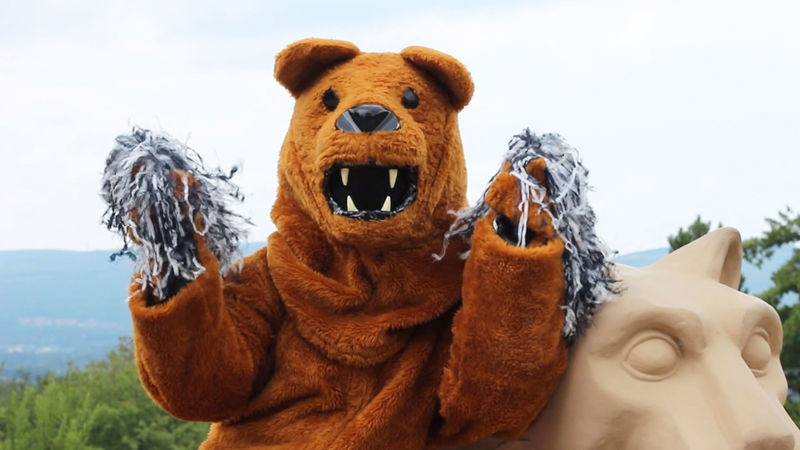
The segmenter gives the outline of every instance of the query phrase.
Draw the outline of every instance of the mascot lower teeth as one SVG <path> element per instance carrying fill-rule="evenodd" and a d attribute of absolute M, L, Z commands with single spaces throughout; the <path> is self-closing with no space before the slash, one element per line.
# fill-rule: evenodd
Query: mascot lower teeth
<path fill-rule="evenodd" d="M 586 325 L 597 305 L 613 291 L 606 251 L 594 233 L 594 216 L 586 201 L 586 174 L 575 152 L 554 135 L 537 136 L 526 130 L 511 141 L 505 161 L 476 207 L 467 209 L 465 165 L 456 115 L 470 101 L 473 87 L 468 71 L 455 58 L 424 47 L 409 47 L 399 53 L 363 53 L 350 42 L 310 39 L 291 44 L 276 57 L 275 76 L 297 101 L 280 156 L 278 195 L 271 214 L 277 228 L 264 248 L 234 264 L 244 222 L 225 205 L 241 197 L 227 174 L 207 170 L 191 150 L 167 136 L 140 129 L 118 138 L 102 179 L 108 227 L 120 233 L 138 261 L 129 299 L 140 380 L 156 402 L 177 418 L 213 422 L 202 448 L 417 449 L 464 445 L 489 436 L 513 439 L 522 435 L 538 416 L 565 370 L 569 342 Z"/>

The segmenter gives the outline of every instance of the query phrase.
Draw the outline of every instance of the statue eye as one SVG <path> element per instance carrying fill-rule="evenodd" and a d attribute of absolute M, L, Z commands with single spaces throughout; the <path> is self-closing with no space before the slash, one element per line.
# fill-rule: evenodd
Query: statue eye
<path fill-rule="evenodd" d="M 772 356 L 772 353 L 768 337 L 765 331 L 759 330 L 754 333 L 746 342 L 742 350 L 742 358 L 756 376 L 761 376 L 765 375 Z"/>
<path fill-rule="evenodd" d="M 339 99 L 337 95 L 334 90 L 329 88 L 330 89 L 326 90 L 322 97 L 322 102 L 329 111 L 335 110 L 339 103 Z"/>
<path fill-rule="evenodd" d="M 413 109 L 417 107 L 419 102 L 419 99 L 416 93 L 410 88 L 406 88 L 402 95 L 401 102 L 404 107 L 408 109 Z"/>
<path fill-rule="evenodd" d="M 649 334 L 630 347 L 625 357 L 624 366 L 629 373 L 635 377 L 645 381 L 659 381 L 673 374 L 678 367 L 681 357 L 681 352 L 675 340 L 666 335 L 658 333 Z"/>

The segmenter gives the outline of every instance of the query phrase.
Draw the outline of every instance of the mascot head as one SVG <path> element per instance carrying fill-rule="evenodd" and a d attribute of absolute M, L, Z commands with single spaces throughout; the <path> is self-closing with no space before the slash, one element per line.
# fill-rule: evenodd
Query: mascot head
<path fill-rule="evenodd" d="M 470 100 L 474 86 L 467 71 L 455 58 L 427 48 L 409 47 L 399 53 L 362 53 L 352 43 L 330 40 L 308 39 L 291 44 L 276 57 L 275 77 L 296 99 L 292 120 L 281 151 L 279 167 L 279 195 L 272 215 L 280 231 L 286 233 L 289 227 L 313 227 L 323 232 L 327 240 L 357 247 L 418 246 L 423 242 L 440 238 L 452 219 L 447 212 L 465 206 L 466 174 L 456 115 Z"/>

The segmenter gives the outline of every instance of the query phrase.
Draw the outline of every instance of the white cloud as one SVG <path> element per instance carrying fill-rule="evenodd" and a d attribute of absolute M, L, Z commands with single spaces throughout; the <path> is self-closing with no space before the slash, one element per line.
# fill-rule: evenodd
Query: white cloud
<path fill-rule="evenodd" d="M 388 14 L 372 11 L 366 16 L 306 2 L 277 7 L 254 1 L 115 4 L 92 1 L 79 8 L 49 1 L 0 6 L 0 136 L 0 152 L 6 167 L 0 180 L 0 211 L 9 211 L 0 223 L 0 248 L 106 248 L 118 245 L 114 237 L 98 224 L 104 206 L 97 196 L 100 171 L 114 136 L 134 123 L 162 129 L 189 141 L 214 165 L 245 164 L 238 181 L 249 196 L 241 210 L 257 222 L 250 238 L 262 241 L 273 228 L 267 216 L 275 195 L 277 153 L 291 113 L 291 98 L 271 77 L 273 55 L 292 40 L 310 36 L 348 38 L 368 51 L 393 51 L 418 43 L 453 54 L 471 70 L 477 86 L 474 100 L 462 114 L 461 125 L 470 176 L 470 199 L 475 200 L 494 169 L 509 137 L 525 126 L 559 132 L 580 149 L 596 190 L 592 197 L 600 220 L 600 231 L 614 248 L 628 251 L 664 245 L 666 235 L 692 220 L 696 214 L 740 228 L 746 237 L 764 229 L 762 219 L 795 200 L 800 188 L 799 166 L 800 80 L 800 32 L 792 20 L 800 15 L 800 4 L 794 1 L 586 2 L 501 3 L 490 6 L 471 5 L 456 12 L 441 6 L 407 8 Z"/>
<path fill-rule="evenodd" d="M 112 322 L 107 322 L 99 321 L 93 318 L 82 320 L 63 318 L 31 317 L 21 317 L 17 319 L 17 323 L 24 326 L 47 327 L 64 327 L 87 328 L 93 329 L 100 328 L 108 329 L 123 328 L 121 324 Z"/>
<path fill-rule="evenodd" d="M 35 349 L 35 353 L 38 354 L 47 354 L 56 352 L 60 351 L 58 347 L 48 346 L 42 346 L 44 347 L 39 347 Z"/>
<path fill-rule="evenodd" d="M 23 345 L 10 345 L 5 348 L 7 354 L 24 354 L 29 353 L 38 354 L 61 353 L 70 353 L 74 351 L 74 348 L 64 348 L 57 346 L 45 346 Z"/>

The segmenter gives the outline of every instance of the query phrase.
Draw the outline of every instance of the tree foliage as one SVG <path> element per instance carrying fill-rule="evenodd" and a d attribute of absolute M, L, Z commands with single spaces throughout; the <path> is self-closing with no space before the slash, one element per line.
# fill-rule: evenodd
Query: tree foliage
<path fill-rule="evenodd" d="M 58 376 L 49 373 L 34 382 L 18 378 L 0 381 L 0 450 L 65 449 L 195 449 L 208 433 L 208 424 L 180 421 L 162 411 L 147 395 L 140 383 L 134 362 L 134 355 L 131 339 L 124 338 L 105 360 L 92 362 L 82 369 L 69 364 L 66 374 Z"/>
<path fill-rule="evenodd" d="M 667 238 L 670 248 L 670 253 L 687 244 L 708 233 L 711 227 L 711 222 L 703 222 L 700 215 L 698 215 L 694 222 L 689 225 L 685 231 L 681 226 L 675 235 L 668 236 Z"/>
<path fill-rule="evenodd" d="M 790 257 L 784 264 L 772 273 L 771 278 L 772 286 L 757 295 L 776 308 L 782 320 L 784 337 L 781 360 L 795 404 L 786 408 L 791 412 L 798 414 L 792 417 L 800 424 L 800 303 L 785 304 L 781 302 L 789 293 L 800 294 L 800 248 L 795 248 Z M 770 258 L 780 246 L 800 244 L 800 216 L 787 207 L 786 210 L 778 212 L 777 218 L 766 218 L 769 229 L 760 236 L 746 240 L 744 244 L 744 254 L 746 259 L 760 268 L 766 259 Z"/>
<path fill-rule="evenodd" d="M 744 254 L 746 259 L 760 268 L 764 261 L 772 256 L 776 249 L 784 245 L 791 245 L 800 243 L 800 215 L 796 214 L 788 207 L 785 211 L 780 211 L 776 219 L 770 218 L 766 219 L 769 229 L 761 236 L 746 240 L 744 244 Z M 782 298 L 789 293 L 800 294 L 800 249 L 795 249 L 789 260 L 771 275 L 772 287 L 758 295 L 772 305 L 778 307 Z M 781 317 L 788 317 L 789 310 L 785 310 Z"/>

